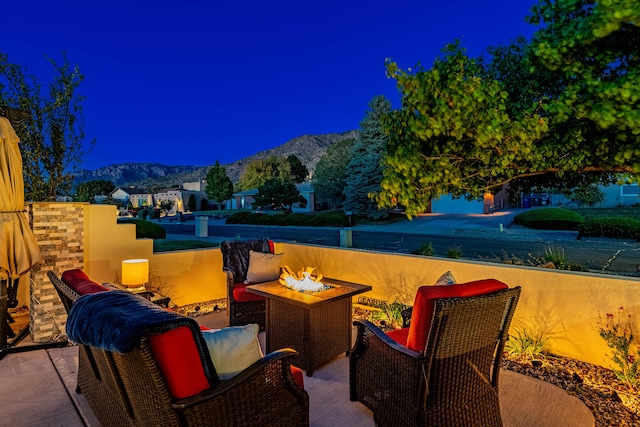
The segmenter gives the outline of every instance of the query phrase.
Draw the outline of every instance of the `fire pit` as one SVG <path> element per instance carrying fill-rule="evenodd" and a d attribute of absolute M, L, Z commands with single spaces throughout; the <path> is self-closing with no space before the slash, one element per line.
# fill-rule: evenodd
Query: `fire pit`
<path fill-rule="evenodd" d="M 279 280 L 281 284 L 291 289 L 301 292 L 310 293 L 323 291 L 331 288 L 330 286 L 320 282 L 323 276 L 321 275 L 312 276 L 311 274 L 315 268 L 311 267 L 307 267 L 299 272 L 295 272 L 285 265 Z"/>

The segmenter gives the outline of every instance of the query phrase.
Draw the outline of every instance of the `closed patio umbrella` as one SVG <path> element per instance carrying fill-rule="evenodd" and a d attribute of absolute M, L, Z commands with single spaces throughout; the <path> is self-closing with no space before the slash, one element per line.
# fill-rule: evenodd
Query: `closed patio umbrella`
<path fill-rule="evenodd" d="M 19 140 L 8 118 L 12 110 L 5 107 L 0 107 L 0 351 L 6 346 L 7 336 L 7 288 L 10 283 L 14 283 L 32 267 L 40 261 L 40 251 L 36 240 L 30 228 L 28 219 L 24 211 L 24 186 L 21 154 L 18 145 Z"/>

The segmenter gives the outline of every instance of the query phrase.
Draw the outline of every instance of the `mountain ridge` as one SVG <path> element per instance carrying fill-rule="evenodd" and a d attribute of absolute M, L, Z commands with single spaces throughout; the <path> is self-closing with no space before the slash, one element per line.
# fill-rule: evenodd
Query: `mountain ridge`
<path fill-rule="evenodd" d="M 202 166 L 170 166 L 157 163 L 141 163 L 127 162 L 119 164 L 114 164 L 93 170 L 84 170 L 76 179 L 76 183 L 93 180 L 107 180 L 113 182 L 116 187 L 158 188 L 178 186 L 186 182 L 192 182 L 206 179 L 207 172 L 214 165 Z M 292 154 L 297 156 L 310 172 L 313 172 L 317 163 L 331 145 L 344 139 L 357 137 L 358 130 L 345 131 L 347 132 L 314 135 L 310 134 L 301 135 L 273 148 L 261 151 L 230 163 L 222 164 L 232 182 L 237 183 L 248 164 L 257 160 L 263 160 L 271 156 L 286 157 Z"/>

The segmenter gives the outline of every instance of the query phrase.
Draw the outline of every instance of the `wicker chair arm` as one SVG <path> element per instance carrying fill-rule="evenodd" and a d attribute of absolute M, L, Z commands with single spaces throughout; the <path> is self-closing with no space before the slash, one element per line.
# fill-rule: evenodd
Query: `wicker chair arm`
<path fill-rule="evenodd" d="M 303 393 L 305 392 L 298 387 L 291 375 L 290 368 L 290 359 L 297 357 L 298 352 L 292 349 L 287 348 L 274 351 L 257 361 L 233 378 L 226 381 L 222 381 L 219 385 L 187 398 L 177 400 L 171 404 L 172 408 L 179 410 L 183 410 L 203 404 L 211 400 L 221 397 L 226 393 L 233 392 L 234 388 L 245 382 L 250 380 L 261 372 L 267 370 L 270 365 L 282 360 L 282 368 L 283 374 L 289 378 L 291 384 L 294 385 Z M 257 398 L 265 398 L 263 395 Z"/>
<path fill-rule="evenodd" d="M 368 333 L 383 344 L 400 353 L 410 358 L 418 360 L 423 358 L 423 354 L 410 349 L 398 343 L 387 335 L 370 321 L 362 319 L 357 319 L 353 321 L 353 325 L 357 327 L 357 338 L 352 352 L 357 354 L 358 348 L 362 343 L 361 339 L 365 333 Z"/>

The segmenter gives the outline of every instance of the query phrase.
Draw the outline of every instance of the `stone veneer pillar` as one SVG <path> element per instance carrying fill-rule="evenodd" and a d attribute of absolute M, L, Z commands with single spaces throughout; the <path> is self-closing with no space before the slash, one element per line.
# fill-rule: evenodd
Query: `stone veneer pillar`
<path fill-rule="evenodd" d="M 43 261 L 31 270 L 30 300 L 30 329 L 31 337 L 34 343 L 41 343 L 51 341 L 65 335 L 66 311 L 47 275 L 47 271 L 53 271 L 59 276 L 66 270 L 84 267 L 84 203 L 60 202 L 36 202 L 27 204 L 28 213 L 33 232 L 40 248 Z"/>

